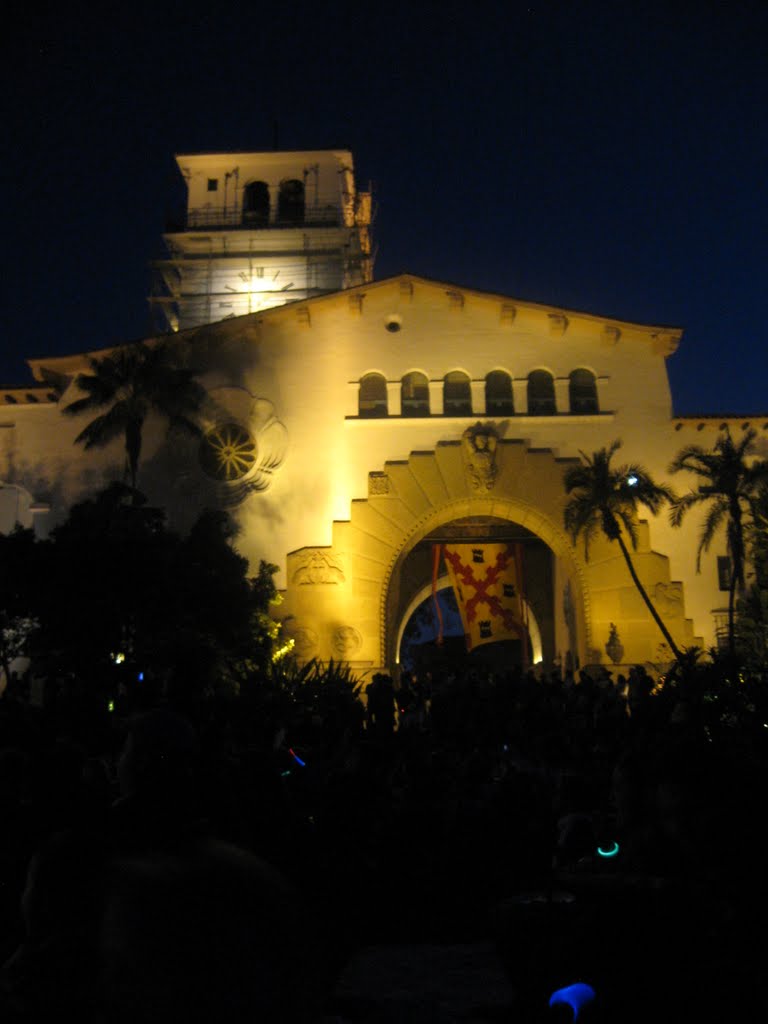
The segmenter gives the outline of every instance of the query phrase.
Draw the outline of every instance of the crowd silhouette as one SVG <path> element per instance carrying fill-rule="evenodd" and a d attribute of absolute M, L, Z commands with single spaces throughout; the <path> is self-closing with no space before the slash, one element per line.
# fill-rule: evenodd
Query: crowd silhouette
<path fill-rule="evenodd" d="M 761 679 L 728 679 L 716 667 L 656 682 L 638 666 L 615 678 L 604 669 L 560 674 L 463 672 L 370 680 L 366 704 L 347 701 L 334 712 L 276 705 L 245 723 L 235 700 L 212 696 L 181 708 L 128 699 L 114 711 L 92 707 L 85 692 L 62 688 L 46 707 L 36 707 L 11 690 L 0 699 L 0 942 L 3 1018 L 17 1023 L 65 1017 L 119 1024 L 130 1020 L 350 1022 L 399 1019 L 361 994 L 340 994 L 336 983 L 353 953 L 369 947 L 492 941 L 516 993 L 513 1020 L 561 1020 L 568 1007 L 546 1005 L 551 991 L 576 981 L 589 981 L 598 995 L 579 1020 L 756 1019 L 768 1009 L 761 987 L 766 886 L 763 867 L 762 806 L 768 738 L 768 704 Z"/>

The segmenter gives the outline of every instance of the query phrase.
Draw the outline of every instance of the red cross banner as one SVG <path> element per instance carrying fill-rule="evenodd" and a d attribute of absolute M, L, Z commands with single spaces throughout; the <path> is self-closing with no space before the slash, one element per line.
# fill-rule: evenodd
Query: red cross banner
<path fill-rule="evenodd" d="M 482 644 L 517 638 L 525 638 L 527 632 L 524 613 L 521 544 L 482 543 L 477 545 L 467 544 L 445 544 L 443 550 L 446 567 L 452 583 L 464 627 L 468 652 Z"/>

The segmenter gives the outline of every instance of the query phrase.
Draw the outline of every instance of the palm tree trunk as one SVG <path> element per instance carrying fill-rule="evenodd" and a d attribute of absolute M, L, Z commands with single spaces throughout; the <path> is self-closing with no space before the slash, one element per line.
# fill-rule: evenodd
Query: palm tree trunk
<path fill-rule="evenodd" d="M 670 633 L 660 617 L 644 588 L 636 572 L 627 548 L 621 536 L 619 532 L 616 537 L 633 581 L 651 614 L 678 662 L 681 661 L 682 655 Z"/>
<path fill-rule="evenodd" d="M 744 586 L 744 546 L 741 507 L 737 499 L 731 499 L 729 506 L 730 522 L 728 532 L 728 552 L 731 563 L 731 574 L 729 584 L 728 626 L 728 644 L 730 658 L 735 659 L 735 592 L 737 584 Z"/>
<path fill-rule="evenodd" d="M 729 655 L 733 660 L 735 657 L 735 625 L 734 621 L 735 615 L 735 594 L 737 579 L 737 573 L 733 558 L 732 560 L 729 590 L 728 619 L 728 643 Z"/>
<path fill-rule="evenodd" d="M 141 434 L 141 423 L 131 419 L 126 426 L 126 449 L 131 486 L 133 493 L 132 503 L 137 504 L 136 497 L 136 484 L 142 439 Z"/>

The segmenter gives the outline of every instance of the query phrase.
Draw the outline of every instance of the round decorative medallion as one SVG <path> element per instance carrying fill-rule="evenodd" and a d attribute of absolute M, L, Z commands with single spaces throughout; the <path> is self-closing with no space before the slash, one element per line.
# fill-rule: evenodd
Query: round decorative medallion
<path fill-rule="evenodd" d="M 334 653 L 339 657 L 344 658 L 348 658 L 359 650 L 362 645 L 362 636 L 356 629 L 350 626 L 341 626 L 334 631 L 331 642 Z"/>
<path fill-rule="evenodd" d="M 306 656 L 317 647 L 319 638 L 316 632 L 309 627 L 301 626 L 295 626 L 291 629 L 286 630 L 286 637 L 294 639 L 296 653 L 302 656 Z"/>
<path fill-rule="evenodd" d="M 257 454 L 257 447 L 253 438 L 245 428 L 238 424 L 230 422 L 215 426 L 205 434 L 200 449 L 200 462 L 204 472 L 215 480 L 224 481 L 236 481 L 247 475 L 255 466 Z"/>

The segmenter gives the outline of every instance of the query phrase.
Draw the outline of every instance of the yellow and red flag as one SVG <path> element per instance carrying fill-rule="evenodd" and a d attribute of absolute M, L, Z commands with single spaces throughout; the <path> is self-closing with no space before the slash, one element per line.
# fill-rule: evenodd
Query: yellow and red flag
<path fill-rule="evenodd" d="M 525 648 L 527 632 L 523 594 L 521 544 L 491 543 L 476 544 L 444 544 L 443 551 L 447 570 L 451 580 L 464 627 L 468 651 L 482 644 L 521 637 Z"/>

